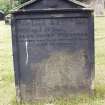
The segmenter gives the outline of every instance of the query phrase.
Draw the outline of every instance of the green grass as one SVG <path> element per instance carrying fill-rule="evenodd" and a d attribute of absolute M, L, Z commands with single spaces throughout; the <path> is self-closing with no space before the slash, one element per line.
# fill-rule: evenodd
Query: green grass
<path fill-rule="evenodd" d="M 4 24 L 4 22 L 0 22 L 0 105 L 9 105 L 13 99 L 15 95 L 15 90 L 13 74 L 13 68 L 11 60 L 12 62 L 12 54 L 11 47 L 12 49 L 11 44 L 11 37 L 10 26 Z"/>
<path fill-rule="evenodd" d="M 95 78 L 95 88 L 94 95 L 90 97 L 85 95 L 86 96 L 78 96 L 70 98 L 61 98 L 53 100 L 54 105 L 105 105 L 105 17 L 101 17 L 99 18 L 95 18 L 95 65 L 96 69 Z M 13 70 L 12 57 L 11 37 L 11 35 L 10 26 L 4 24 L 4 22 L 0 22 L 0 105 L 18 105 L 16 104 L 15 93 L 14 76 Z M 49 102 L 38 102 L 40 103 L 35 103 L 35 105 L 46 105 L 44 104 Z"/>
<path fill-rule="evenodd" d="M 101 18 L 96 18 L 95 21 L 95 54 L 96 52 L 95 56 L 95 60 L 96 66 L 95 65 L 96 71 L 95 86 L 97 93 L 99 96 L 104 96 L 105 99 L 105 17 L 99 17 Z M 103 105 L 105 104 L 105 101 L 104 104 Z"/>

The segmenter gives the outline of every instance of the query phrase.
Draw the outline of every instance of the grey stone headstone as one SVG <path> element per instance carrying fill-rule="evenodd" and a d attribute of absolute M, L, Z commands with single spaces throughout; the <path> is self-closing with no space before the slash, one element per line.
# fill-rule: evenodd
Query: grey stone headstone
<path fill-rule="evenodd" d="M 96 16 L 105 16 L 105 12 L 104 3 L 105 1 L 103 0 L 96 0 L 95 11 Z"/>
<path fill-rule="evenodd" d="M 0 20 L 4 20 L 4 18 L 5 16 L 3 11 L 0 11 Z"/>
<path fill-rule="evenodd" d="M 94 9 L 95 15 L 96 16 L 105 16 L 105 0 L 84 0 L 82 1 L 90 7 Z"/>
<path fill-rule="evenodd" d="M 17 94 L 20 99 L 24 101 L 34 101 L 37 99 L 45 99 L 51 97 L 65 96 L 69 96 L 71 94 L 75 94 L 79 93 L 88 92 L 88 94 L 91 90 L 92 81 L 94 77 L 94 27 L 93 22 L 94 22 L 93 18 L 92 11 L 87 9 L 81 9 L 76 3 L 76 7 L 65 9 L 61 6 L 62 8 L 59 7 L 58 9 L 53 8 L 47 9 L 43 9 L 39 10 L 39 9 L 32 10 L 32 9 L 33 8 L 22 11 L 22 9 L 18 10 L 18 11 L 13 13 L 12 20 L 12 28 L 13 36 L 12 34 L 13 45 L 14 65 L 15 73 L 15 77 L 17 90 Z M 66 2 L 62 0 L 59 0 L 58 4 L 64 2 L 64 5 L 73 4 L 75 4 L 72 2 Z M 45 1 L 41 0 L 44 1 L 40 3 L 40 8 L 43 7 L 43 3 Z M 51 2 L 49 0 L 49 6 Z M 33 4 L 29 4 L 28 7 L 31 5 Z M 36 2 L 37 5 L 39 2 Z M 54 2 L 55 6 L 56 2 Z M 27 5 L 26 7 L 23 8 L 27 8 Z"/>

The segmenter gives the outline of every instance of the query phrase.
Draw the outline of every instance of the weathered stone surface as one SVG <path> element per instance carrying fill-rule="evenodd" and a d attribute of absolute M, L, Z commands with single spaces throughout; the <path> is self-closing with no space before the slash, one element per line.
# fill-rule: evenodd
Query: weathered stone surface
<path fill-rule="evenodd" d="M 37 99 L 42 99 L 52 97 L 64 96 L 68 96 L 71 94 L 75 94 L 84 92 L 88 92 L 88 94 L 91 90 L 91 86 L 94 73 L 94 38 L 93 21 L 93 17 L 90 10 L 74 10 L 70 9 L 65 11 L 61 10 L 55 11 L 57 10 L 46 11 L 46 10 L 41 13 L 37 11 L 32 12 L 30 11 L 22 12 L 22 14 L 18 12 L 13 14 L 12 26 L 13 28 L 13 40 L 14 62 L 15 73 L 16 83 L 17 88 L 18 86 L 17 93 L 23 101 L 34 101 Z"/>

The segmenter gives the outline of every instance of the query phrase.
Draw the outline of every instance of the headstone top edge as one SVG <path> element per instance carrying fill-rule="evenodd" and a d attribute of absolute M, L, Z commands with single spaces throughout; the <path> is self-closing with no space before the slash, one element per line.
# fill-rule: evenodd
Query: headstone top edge
<path fill-rule="evenodd" d="M 11 10 L 13 12 L 24 10 L 24 7 L 28 6 L 34 3 L 41 1 L 42 0 L 31 0 L 27 2 L 20 5 L 16 7 Z M 83 3 L 76 0 L 59 0 L 62 1 L 67 1 L 69 5 L 69 3 L 74 3 L 76 5 L 80 6 L 82 8 L 87 8 L 88 10 L 89 6 Z"/>

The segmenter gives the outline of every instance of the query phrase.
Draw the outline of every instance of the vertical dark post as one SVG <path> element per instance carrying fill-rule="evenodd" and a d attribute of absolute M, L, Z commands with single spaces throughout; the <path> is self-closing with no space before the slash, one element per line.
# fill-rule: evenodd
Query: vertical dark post
<path fill-rule="evenodd" d="M 90 71 L 90 76 L 91 80 L 90 89 L 90 91 L 91 89 L 90 94 L 92 94 L 94 89 L 94 85 L 93 81 L 94 83 L 95 73 L 95 58 L 94 60 L 95 56 L 95 50 L 94 45 L 95 47 L 94 43 L 95 45 L 94 32 L 94 11 L 91 11 L 89 14 L 89 21 L 88 19 L 89 23 L 89 63 L 90 67 L 89 65 L 90 69 L 89 67 Z M 90 29 L 90 27 L 91 27 L 91 28 Z"/>
<path fill-rule="evenodd" d="M 17 36 L 16 25 L 16 20 L 14 16 L 15 15 L 12 15 L 11 20 L 12 34 L 12 46 L 13 54 L 14 68 L 15 80 L 16 94 L 17 100 L 20 104 L 21 100 L 20 84 L 20 75 L 19 62 L 19 57 L 18 53 L 19 55 L 18 48 Z"/>

